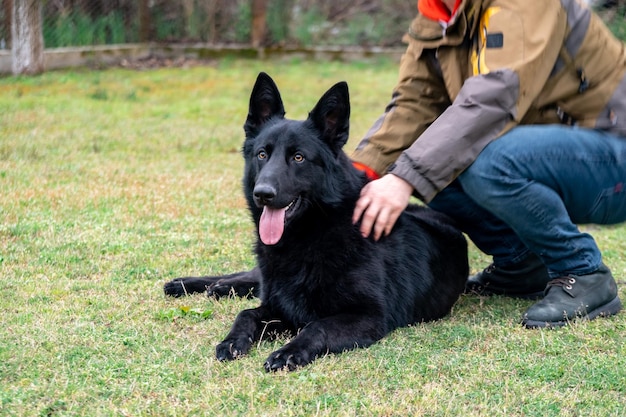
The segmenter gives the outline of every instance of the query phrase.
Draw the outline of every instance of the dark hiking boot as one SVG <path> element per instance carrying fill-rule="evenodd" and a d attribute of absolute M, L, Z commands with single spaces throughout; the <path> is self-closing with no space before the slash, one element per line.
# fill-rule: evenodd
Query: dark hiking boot
<path fill-rule="evenodd" d="M 579 276 L 571 275 L 558 278 L 550 282 L 545 291 L 545 297 L 527 310 L 523 317 L 522 325 L 528 328 L 560 327 L 579 319 L 593 320 L 597 317 L 606 317 L 616 314 L 623 308 L 618 296 L 616 283 L 609 269 L 603 263 L 598 270 L 593 273 Z"/>
<path fill-rule="evenodd" d="M 550 281 L 546 267 L 536 255 L 532 254 L 522 261 L 512 265 L 504 267 L 499 267 L 494 264 L 489 265 L 487 268 L 475 275 L 469 277 L 466 283 L 465 293 L 483 295 L 503 295 L 517 298 L 530 299 L 537 299 L 543 297 L 546 286 Z"/>

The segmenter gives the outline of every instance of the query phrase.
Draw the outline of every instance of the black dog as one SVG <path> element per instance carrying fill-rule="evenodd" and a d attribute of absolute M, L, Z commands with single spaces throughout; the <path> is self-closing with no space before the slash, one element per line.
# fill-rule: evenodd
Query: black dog
<path fill-rule="evenodd" d="M 362 237 L 357 226 L 352 223 L 353 209 L 367 178 L 353 166 L 342 149 L 348 138 L 350 108 L 347 83 L 338 83 L 324 94 L 305 121 L 287 120 L 277 86 L 267 74 L 261 72 L 252 91 L 248 116 L 244 128 L 246 135 L 243 151 L 245 159 L 244 191 L 259 237 L 256 247 L 257 267 L 251 271 L 220 277 L 182 278 L 165 284 L 165 293 L 174 295 L 207 290 L 223 294 L 232 289 L 238 295 L 260 295 L 261 306 L 239 313 L 226 339 L 216 347 L 218 360 L 232 360 L 247 353 L 255 341 L 287 330 L 294 335 L 290 342 L 270 355 L 265 363 L 265 370 L 292 369 L 310 363 L 318 356 L 371 345 L 397 327 L 441 318 L 447 315 L 463 290 L 468 274 L 467 244 L 463 235 L 453 227 L 445 217 L 424 207 L 411 206 L 401 215 L 391 234 L 377 242 Z"/>

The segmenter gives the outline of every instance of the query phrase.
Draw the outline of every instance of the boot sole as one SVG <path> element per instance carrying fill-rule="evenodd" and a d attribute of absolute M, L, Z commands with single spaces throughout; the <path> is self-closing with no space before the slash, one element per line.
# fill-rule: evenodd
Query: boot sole
<path fill-rule="evenodd" d="M 568 320 L 557 321 L 551 322 L 523 319 L 521 325 L 529 329 L 544 328 L 557 328 L 565 326 L 572 322 L 579 320 L 592 320 L 598 317 L 608 317 L 619 313 L 622 309 L 622 303 L 617 295 L 612 301 L 593 310 L 584 316 L 578 316 Z"/>

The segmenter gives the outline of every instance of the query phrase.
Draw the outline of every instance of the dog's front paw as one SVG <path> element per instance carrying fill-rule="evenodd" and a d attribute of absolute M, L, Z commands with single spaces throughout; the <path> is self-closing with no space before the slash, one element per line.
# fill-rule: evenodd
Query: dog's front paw
<path fill-rule="evenodd" d="M 236 295 L 231 284 L 228 283 L 223 280 L 219 280 L 206 287 L 206 295 L 209 297 L 214 297 L 218 299 L 223 297 L 234 296 Z"/>
<path fill-rule="evenodd" d="M 216 350 L 216 358 L 220 361 L 228 361 L 236 359 L 247 354 L 250 348 L 252 341 L 248 338 L 229 338 L 217 345 Z"/>
<path fill-rule="evenodd" d="M 180 297 L 188 295 L 184 282 L 184 278 L 178 278 L 165 283 L 163 287 L 165 295 L 176 297 Z"/>
<path fill-rule="evenodd" d="M 268 357 L 264 365 L 265 371 L 270 372 L 277 371 L 285 369 L 289 371 L 293 371 L 300 367 L 302 367 L 312 362 L 314 360 L 308 352 L 304 350 L 300 350 L 292 349 L 288 346 L 285 347 L 274 352 Z"/>

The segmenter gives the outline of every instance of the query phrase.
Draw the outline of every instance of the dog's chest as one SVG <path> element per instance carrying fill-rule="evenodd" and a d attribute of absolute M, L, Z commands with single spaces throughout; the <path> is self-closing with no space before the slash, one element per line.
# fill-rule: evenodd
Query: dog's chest
<path fill-rule="evenodd" d="M 295 274 L 287 275 L 273 274 L 271 278 L 264 281 L 262 298 L 265 304 L 297 328 L 303 327 L 307 323 L 328 316 L 336 314 L 342 309 L 340 292 L 336 280 L 341 278 L 322 272 L 324 268 L 315 268 L 311 270 L 304 269 Z"/>

